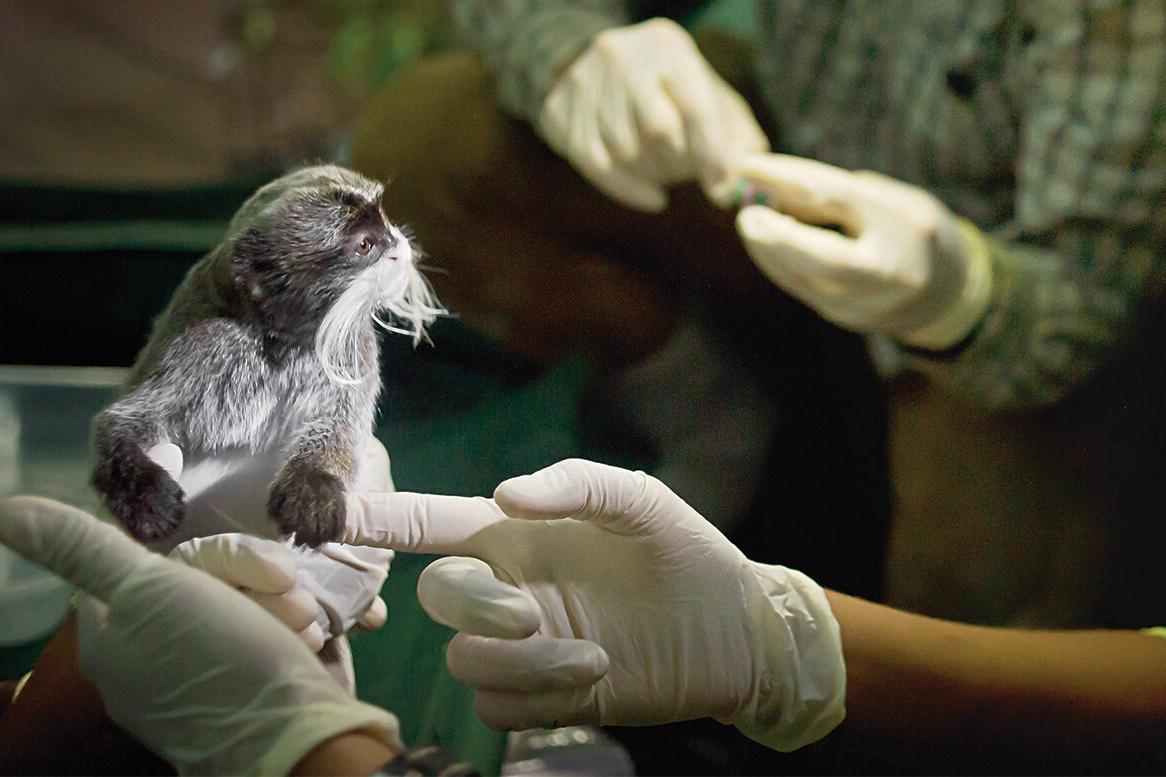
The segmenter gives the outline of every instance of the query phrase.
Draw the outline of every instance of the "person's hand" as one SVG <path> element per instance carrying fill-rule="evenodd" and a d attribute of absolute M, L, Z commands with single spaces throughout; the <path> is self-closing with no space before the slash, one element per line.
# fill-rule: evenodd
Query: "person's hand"
<path fill-rule="evenodd" d="M 502 482 L 491 499 L 402 494 L 364 494 L 349 502 L 348 540 L 411 550 L 466 555 L 438 560 L 423 572 L 418 587 L 419 600 L 431 617 L 460 631 L 449 644 L 447 659 L 452 675 L 476 689 L 476 709 L 487 725 L 513 729 L 581 723 L 608 725 L 656 724 L 708 716 L 734 724 L 747 735 L 777 750 L 791 750 L 821 738 L 840 722 L 844 714 L 845 673 L 838 627 L 821 589 L 805 575 L 789 569 L 752 563 L 709 523 L 659 481 L 647 475 L 580 460 L 566 460 L 536 473 Z"/>
<path fill-rule="evenodd" d="M 234 531 L 233 527 L 261 529 L 266 521 L 264 502 L 271 471 L 262 457 L 244 457 L 206 468 L 220 482 L 207 485 L 197 474 L 185 478 L 183 451 L 172 443 L 161 443 L 146 453 L 191 494 L 186 532 L 205 531 L 170 548 L 167 542 L 153 547 L 211 574 L 245 593 L 297 632 L 318 652 L 330 634 L 337 634 L 355 626 L 367 629 L 381 628 L 388 613 L 384 601 L 377 595 L 393 557 L 392 550 L 355 549 L 329 542 L 314 550 Z M 389 455 L 380 441 L 371 436 L 361 453 L 359 475 L 353 486 L 355 490 L 394 491 Z"/>
<path fill-rule="evenodd" d="M 696 178 L 714 203 L 728 205 L 734 180 L 730 178 L 727 162 L 739 153 L 769 150 L 768 142 L 745 100 L 714 72 L 684 29 L 668 19 L 656 18 L 634 25 L 601 32 L 560 77 L 549 92 L 535 126 L 549 145 L 604 194 L 634 209 L 652 212 L 663 210 L 667 203 L 667 185 Z"/>
<path fill-rule="evenodd" d="M 255 603 L 213 576 L 147 550 L 114 527 L 65 504 L 24 495 L 0 501 L 0 541 L 24 557 L 65 578 L 84 593 L 78 593 L 78 654 L 82 673 L 97 687 L 111 719 L 185 774 L 284 774 L 313 748 L 343 732 L 364 732 L 393 749 L 401 749 L 396 718 L 382 709 L 357 701 L 334 680 L 300 638 Z"/>
<path fill-rule="evenodd" d="M 297 634 L 313 653 L 319 653 L 327 640 L 317 618 L 320 609 L 316 599 L 305 587 L 297 584 L 296 555 L 283 543 L 237 533 L 230 533 L 188 540 L 175 547 L 168 556 L 213 576 L 247 596 Z"/>
<path fill-rule="evenodd" d="M 966 337 L 986 312 L 990 297 L 991 269 L 982 235 L 971 225 L 958 219 L 931 194 L 883 175 L 865 171 L 853 172 L 803 158 L 777 154 L 748 154 L 734 161 L 735 174 L 751 183 L 768 199 L 768 205 L 752 204 L 738 212 L 737 229 L 751 258 L 772 281 L 834 323 L 855 331 L 887 333 L 915 347 L 944 351 Z"/>

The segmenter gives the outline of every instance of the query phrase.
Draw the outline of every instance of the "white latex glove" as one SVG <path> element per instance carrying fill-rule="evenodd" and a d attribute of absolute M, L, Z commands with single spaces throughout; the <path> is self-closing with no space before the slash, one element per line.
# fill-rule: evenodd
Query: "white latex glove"
<path fill-rule="evenodd" d="M 358 701 L 337 684 L 303 642 L 262 608 L 213 576 L 146 550 L 116 528 L 67 505 L 36 497 L 14 497 L 0 501 L 0 543 L 68 580 L 84 593 L 78 593 L 78 645 L 80 669 L 99 691 L 111 719 L 184 774 L 285 774 L 308 752 L 325 740 L 346 731 L 362 730 L 401 750 L 396 717 L 381 709 Z"/>
<path fill-rule="evenodd" d="M 376 630 L 385 622 L 387 609 L 378 594 L 393 556 L 392 551 L 347 548 L 337 543 L 325 543 L 315 550 L 293 545 L 289 541 L 269 542 L 234 530 L 243 528 L 252 534 L 261 533 L 269 524 L 266 514 L 267 488 L 283 460 L 281 456 L 226 455 L 188 465 L 180 448 L 172 443 L 162 443 L 146 453 L 184 487 L 187 498 L 187 516 L 179 534 L 151 547 L 162 552 L 169 552 L 241 589 L 251 589 L 247 584 L 220 576 L 218 570 L 235 575 L 260 559 L 292 559 L 298 589 L 311 595 L 318 631 L 323 639 L 341 634 L 356 625 Z M 394 491 L 388 454 L 380 440 L 370 436 L 365 446 L 353 490 Z M 240 540 L 216 540 L 208 547 L 206 538 L 232 535 Z M 218 555 L 201 562 L 195 557 L 206 553 Z M 269 549 L 278 544 L 285 546 L 286 554 Z M 267 609 L 268 596 L 256 598 Z M 300 609 L 286 612 L 298 620 Z M 266 587 L 280 584 L 264 577 Z M 244 554 L 234 562 L 225 557 Z M 178 537 L 187 539 L 170 548 Z M 284 593 L 279 590 L 268 590 L 263 593 Z"/>
<path fill-rule="evenodd" d="M 709 523 L 659 481 L 647 475 L 580 460 L 566 460 L 536 473 L 502 482 L 492 500 L 410 494 L 366 495 L 350 502 L 349 540 L 412 550 L 466 554 L 437 561 L 423 572 L 418 587 L 420 601 L 431 617 L 460 631 L 449 644 L 447 659 L 452 675 L 476 689 L 476 709 L 488 726 L 515 729 L 583 723 L 607 725 L 655 724 L 709 716 L 732 724 L 757 741 L 778 750 L 790 751 L 827 735 L 844 717 L 845 670 L 838 627 L 820 587 L 797 571 L 752 563 Z"/>
<path fill-rule="evenodd" d="M 958 219 L 931 194 L 880 174 L 865 171 L 853 172 L 799 157 L 776 154 L 750 154 L 734 160 L 733 170 L 768 199 L 768 206 L 748 205 L 737 215 L 737 229 L 751 258 L 771 280 L 829 320 L 854 331 L 886 333 L 916 347 L 942 350 L 960 343 L 985 314 L 991 289 L 991 269 L 984 240 L 976 228 Z M 841 233 L 824 226 L 840 227 Z"/>
<path fill-rule="evenodd" d="M 666 186 L 695 178 L 713 201 L 723 206 L 729 204 L 733 183 L 726 162 L 740 153 L 769 150 L 768 142 L 746 101 L 714 72 L 683 28 L 668 19 L 659 18 L 601 32 L 552 86 L 535 126 L 551 148 L 570 162 L 588 181 L 614 200 L 640 211 L 659 212 L 667 206 Z"/>
<path fill-rule="evenodd" d="M 315 597 L 305 588 L 297 584 L 296 565 L 297 557 L 282 543 L 237 533 L 232 533 L 188 540 L 175 547 L 168 556 L 213 576 L 247 596 L 297 634 L 313 653 L 320 653 L 326 641 L 324 632 L 317 618 L 320 608 Z"/>

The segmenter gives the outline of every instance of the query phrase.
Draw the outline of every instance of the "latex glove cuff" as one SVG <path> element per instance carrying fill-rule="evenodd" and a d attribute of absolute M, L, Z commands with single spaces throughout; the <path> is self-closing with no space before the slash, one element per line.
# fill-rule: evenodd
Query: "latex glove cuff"
<path fill-rule="evenodd" d="M 949 349 L 964 340 L 984 316 L 990 302 L 992 286 L 992 266 L 986 241 L 978 228 L 964 219 L 954 218 L 949 240 L 936 240 L 933 272 L 939 274 L 948 273 L 954 283 L 954 293 L 939 315 L 929 322 L 898 334 L 898 339 L 912 347 L 938 351 Z"/>
<path fill-rule="evenodd" d="M 782 752 L 789 752 L 819 740 L 840 724 L 845 716 L 846 671 L 842 651 L 840 629 L 821 587 L 805 574 L 785 567 L 746 561 L 742 576 L 746 603 L 753 627 L 754 685 L 750 698 L 729 719 L 746 736 L 769 748 Z"/>

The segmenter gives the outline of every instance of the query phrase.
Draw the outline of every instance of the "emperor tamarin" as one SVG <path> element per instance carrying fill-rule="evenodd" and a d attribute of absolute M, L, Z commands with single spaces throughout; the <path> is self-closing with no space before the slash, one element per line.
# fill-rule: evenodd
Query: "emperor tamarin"
<path fill-rule="evenodd" d="M 184 490 L 145 453 L 157 443 L 175 442 L 187 457 L 212 456 L 231 451 L 281 457 L 267 496 L 267 513 L 280 533 L 295 534 L 295 542 L 312 546 L 339 538 L 345 525 L 345 492 L 356 472 L 358 453 L 372 431 L 380 379 L 375 324 L 418 338 L 441 311 L 417 265 L 417 253 L 402 229 L 388 222 L 380 206 L 382 186 L 350 170 L 328 165 L 301 168 L 258 189 L 231 220 L 225 240 L 191 268 L 156 322 L 150 337 L 129 373 L 126 394 L 96 417 L 93 430 L 94 484 L 109 510 L 141 541 L 159 540 L 176 532 L 184 517 Z"/>

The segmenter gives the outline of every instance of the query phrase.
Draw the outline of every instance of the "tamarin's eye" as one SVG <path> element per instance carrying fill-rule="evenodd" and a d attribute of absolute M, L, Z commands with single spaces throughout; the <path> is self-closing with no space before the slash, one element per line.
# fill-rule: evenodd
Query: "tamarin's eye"
<path fill-rule="evenodd" d="M 356 247 L 355 250 L 357 254 L 363 256 L 368 254 L 372 249 L 375 244 L 375 239 L 368 235 L 364 235 L 359 243 Z"/>

